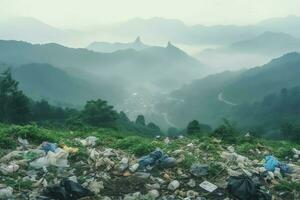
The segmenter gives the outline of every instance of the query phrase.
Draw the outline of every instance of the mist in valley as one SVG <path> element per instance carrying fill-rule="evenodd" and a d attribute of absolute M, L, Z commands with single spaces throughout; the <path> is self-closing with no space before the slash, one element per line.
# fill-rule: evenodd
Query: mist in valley
<path fill-rule="evenodd" d="M 139 115 L 144 115 L 147 120 L 154 122 L 166 130 L 171 127 L 183 129 L 188 122 L 195 119 L 215 127 L 225 117 L 233 117 L 232 111 L 241 105 L 263 100 L 264 96 L 253 94 L 255 98 L 239 100 L 225 92 L 230 85 L 252 75 L 253 68 L 262 68 L 274 59 L 291 52 L 298 52 L 300 44 L 300 33 L 297 28 L 300 24 L 300 19 L 291 8 L 287 8 L 285 12 L 279 12 L 282 4 L 276 2 L 273 13 L 260 12 L 257 16 L 249 11 L 256 8 L 255 3 L 248 7 L 238 5 L 246 14 L 232 13 L 223 18 L 231 7 L 222 3 L 224 13 L 219 11 L 217 15 L 210 15 L 218 2 L 212 2 L 206 5 L 208 10 L 204 13 L 202 6 L 203 1 L 194 2 L 204 14 L 199 13 L 194 7 L 189 10 L 196 16 L 191 18 L 184 12 L 176 17 L 176 10 L 180 10 L 182 3 L 174 3 L 174 11 L 167 11 L 168 4 L 162 3 L 161 8 L 154 12 L 141 14 L 127 9 L 118 12 L 110 19 L 101 18 L 101 12 L 85 14 L 76 22 L 69 17 L 76 15 L 77 10 L 67 10 L 61 6 L 56 11 L 67 14 L 65 19 L 48 17 L 47 11 L 40 13 L 41 5 L 34 0 L 23 5 L 33 5 L 31 14 L 20 11 L 20 5 L 9 11 L 3 12 L 0 24 L 0 60 L 3 64 L 2 69 L 11 67 L 13 76 L 20 82 L 20 87 L 27 95 L 35 100 L 45 99 L 52 104 L 82 109 L 87 100 L 98 98 L 106 100 L 119 111 L 124 111 L 132 121 Z M 282 87 L 294 87 L 298 84 L 287 84 L 264 92 L 265 96 L 272 92 L 279 92 Z M 48 3 L 49 8 L 56 8 L 56 2 Z M 4 1 L 2 6 L 12 6 L 12 2 Z M 84 4 L 74 2 L 73 6 L 77 8 Z M 237 107 L 225 102 L 239 102 Z M 238 93 L 249 88 L 239 88 Z M 95 11 L 95 9 L 85 5 L 87 9 Z M 104 10 L 102 16 L 110 16 Z M 109 9 L 112 4 L 105 4 Z M 267 0 L 262 5 L 267 6 Z M 135 1 L 136 5 L 141 4 Z"/>

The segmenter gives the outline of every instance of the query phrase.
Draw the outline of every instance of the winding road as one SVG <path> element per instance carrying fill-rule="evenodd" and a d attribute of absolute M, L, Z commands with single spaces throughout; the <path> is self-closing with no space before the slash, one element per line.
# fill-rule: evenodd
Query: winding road
<path fill-rule="evenodd" d="M 223 94 L 221 91 L 218 95 L 218 100 L 226 104 L 233 106 L 237 106 L 238 104 L 228 101 L 223 98 Z"/>

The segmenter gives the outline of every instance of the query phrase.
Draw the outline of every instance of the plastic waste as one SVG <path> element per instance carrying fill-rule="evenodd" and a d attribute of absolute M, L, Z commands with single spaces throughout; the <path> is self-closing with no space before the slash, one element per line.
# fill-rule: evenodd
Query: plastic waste
<path fill-rule="evenodd" d="M 258 200 L 256 199 L 265 200 L 271 200 L 272 198 L 270 195 L 260 190 L 259 189 L 259 185 L 258 183 L 253 181 L 250 177 L 243 175 L 234 177 L 233 176 L 229 177 L 228 182 L 227 188 L 230 194 L 237 198 L 237 199 L 244 200 Z"/>
<path fill-rule="evenodd" d="M 274 171 L 277 166 L 279 165 L 279 161 L 273 156 L 266 156 L 265 158 L 265 162 L 264 166 L 267 171 Z"/>
<path fill-rule="evenodd" d="M 22 154 L 23 159 L 30 161 L 36 159 L 40 157 L 45 156 L 45 152 L 43 150 L 37 149 L 33 149 L 23 152 L 23 156 Z"/>
<path fill-rule="evenodd" d="M 13 151 L 4 156 L 0 159 L 0 163 L 5 162 L 7 162 L 17 158 L 20 158 L 22 156 L 23 152 L 24 151 Z"/>
<path fill-rule="evenodd" d="M 61 145 L 60 145 L 63 150 L 71 154 L 75 154 L 80 150 L 78 148 L 68 147 L 67 145 L 63 144 Z"/>
<path fill-rule="evenodd" d="M 168 186 L 168 189 L 173 191 L 177 189 L 177 187 L 178 189 L 180 185 L 179 181 L 175 180 L 174 180 L 170 182 Z"/>
<path fill-rule="evenodd" d="M 201 164 L 198 163 L 194 164 L 193 164 L 190 169 L 191 174 L 192 174 L 197 177 L 199 177 L 204 176 L 208 174 L 209 166 L 205 164 Z"/>
<path fill-rule="evenodd" d="M 19 137 L 18 136 L 18 141 L 22 146 L 24 148 L 28 148 L 26 147 L 30 144 L 29 143 L 27 139 L 23 139 Z"/>
<path fill-rule="evenodd" d="M 96 145 L 96 141 L 99 139 L 94 136 L 90 136 L 86 138 L 87 139 L 81 140 L 79 138 L 79 140 L 83 146 L 95 146 Z"/>
<path fill-rule="evenodd" d="M 163 168 L 171 168 L 177 165 L 176 161 L 177 160 L 172 157 L 169 157 L 169 156 L 163 153 L 163 151 L 162 151 L 158 149 L 158 150 L 152 152 L 146 156 L 141 157 L 138 161 L 139 163 L 139 169 L 144 169 L 142 170 L 149 169 L 150 169 L 155 166 L 159 166 Z"/>
<path fill-rule="evenodd" d="M 41 146 L 41 149 L 45 151 L 47 153 L 51 151 L 51 152 L 55 152 L 55 151 L 57 148 L 57 144 L 56 143 L 44 142 L 43 142 Z"/>
<path fill-rule="evenodd" d="M 169 144 L 170 142 L 169 136 L 168 138 L 167 136 L 164 140 L 165 145 L 166 144 Z"/>
<path fill-rule="evenodd" d="M 165 154 L 162 160 L 161 159 L 160 167 L 165 168 L 163 169 L 171 168 L 175 167 L 177 163 L 176 159 L 172 157 L 170 157 L 166 155 Z"/>
<path fill-rule="evenodd" d="M 61 200 L 76 200 L 85 197 L 92 196 L 93 194 L 91 191 L 83 187 L 78 183 L 75 182 L 68 179 L 63 179 L 60 183 L 60 185 L 56 185 L 51 187 L 48 187 L 44 192 L 46 196 L 52 199 Z"/>
<path fill-rule="evenodd" d="M 0 188 L 0 199 L 3 199 L 4 200 L 12 198 L 13 194 L 13 188 L 11 187 L 6 187 L 4 188 Z"/>
<path fill-rule="evenodd" d="M 30 166 L 37 169 L 50 166 L 50 165 L 58 167 L 68 167 L 68 153 L 62 149 L 61 148 L 57 148 L 55 152 L 53 152 L 49 151 L 47 155 L 43 157 L 39 158 L 35 160 L 30 163 Z"/>
<path fill-rule="evenodd" d="M 5 175 L 18 171 L 20 167 L 19 166 L 19 165 L 12 163 L 13 164 L 5 165 L 1 165 L 0 167 L 0 171 Z"/>
<path fill-rule="evenodd" d="M 199 186 L 207 191 L 211 193 L 211 192 L 215 191 L 218 187 L 215 185 L 207 181 L 203 181 Z"/>
<path fill-rule="evenodd" d="M 280 163 L 276 157 L 269 155 L 271 156 L 266 156 L 265 158 L 265 162 L 264 166 L 267 171 L 271 171 L 274 172 L 276 167 L 280 168 L 280 171 L 284 173 L 287 173 L 289 170 L 289 168 L 287 164 L 281 162 Z"/>

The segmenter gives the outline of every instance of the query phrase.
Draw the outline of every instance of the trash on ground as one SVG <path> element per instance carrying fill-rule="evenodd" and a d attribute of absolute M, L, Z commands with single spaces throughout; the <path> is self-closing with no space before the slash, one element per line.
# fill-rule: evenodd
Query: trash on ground
<path fill-rule="evenodd" d="M 199 186 L 209 192 L 213 192 L 214 191 L 218 188 L 217 186 L 207 181 L 203 181 Z"/>
<path fill-rule="evenodd" d="M 177 160 L 172 157 L 169 157 L 169 156 L 163 153 L 163 151 L 162 151 L 158 149 L 158 150 L 152 152 L 146 156 L 141 157 L 138 161 L 139 163 L 139 169 L 145 170 L 150 169 L 150 170 L 155 166 L 159 166 L 163 168 L 171 168 L 177 165 L 176 161 Z"/>
<path fill-rule="evenodd" d="M 77 141 L 78 141 L 84 146 L 94 146 L 96 145 L 96 141 L 99 139 L 94 136 L 88 136 L 87 138 L 83 139 L 77 139 Z"/>
<path fill-rule="evenodd" d="M 204 176 L 208 174 L 209 166 L 205 164 L 201 164 L 197 163 L 195 164 L 193 164 L 190 169 L 190 173 L 197 177 L 199 177 Z"/>
<path fill-rule="evenodd" d="M 57 144 L 56 143 L 44 142 L 41 144 L 41 149 L 45 151 L 47 154 L 50 150 L 52 152 L 56 152 L 55 151 L 57 148 Z"/>
<path fill-rule="evenodd" d="M 44 190 L 45 196 L 46 196 L 53 199 L 62 200 L 76 200 L 85 197 L 91 196 L 94 194 L 91 191 L 83 187 L 78 183 L 75 182 L 68 179 L 64 179 L 59 183 L 61 184 L 57 185 L 46 188 L 45 192 Z"/>

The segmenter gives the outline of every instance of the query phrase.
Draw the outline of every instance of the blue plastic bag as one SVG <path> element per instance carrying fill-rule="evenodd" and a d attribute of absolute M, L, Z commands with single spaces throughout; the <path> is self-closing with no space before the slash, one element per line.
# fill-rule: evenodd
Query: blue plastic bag
<path fill-rule="evenodd" d="M 274 171 L 275 169 L 275 168 L 279 166 L 279 162 L 278 159 L 273 156 L 267 156 L 266 155 L 265 162 L 264 166 L 267 171 Z"/>
<path fill-rule="evenodd" d="M 279 161 L 278 160 L 276 157 L 269 155 L 271 156 L 266 156 L 265 161 L 265 162 L 264 166 L 267 171 L 272 171 L 272 172 L 274 171 L 276 167 L 281 169 L 280 170 L 281 172 L 286 173 L 289 171 L 288 165 Z"/>
<path fill-rule="evenodd" d="M 48 142 L 43 142 L 41 148 L 43 150 L 47 153 L 50 151 L 55 152 L 55 151 L 57 148 L 57 144 Z"/>

